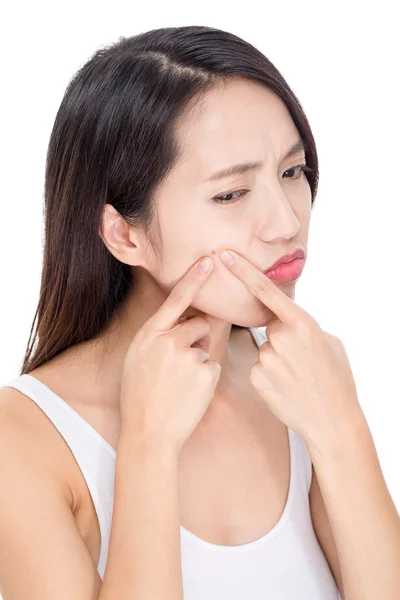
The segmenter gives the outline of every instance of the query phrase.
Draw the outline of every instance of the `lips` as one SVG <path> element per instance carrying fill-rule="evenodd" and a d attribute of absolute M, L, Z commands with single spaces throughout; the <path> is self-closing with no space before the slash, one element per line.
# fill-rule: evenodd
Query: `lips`
<path fill-rule="evenodd" d="M 285 255 L 281 257 L 267 269 L 264 273 L 267 274 L 281 264 L 290 262 L 297 258 L 304 259 L 305 257 L 305 253 L 303 249 L 300 248 L 290 254 Z"/>

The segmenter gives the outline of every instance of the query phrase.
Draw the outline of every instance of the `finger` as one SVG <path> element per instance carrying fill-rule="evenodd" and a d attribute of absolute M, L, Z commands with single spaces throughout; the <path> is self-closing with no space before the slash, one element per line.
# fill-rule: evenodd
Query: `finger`
<path fill-rule="evenodd" d="M 226 267 L 234 273 L 261 302 L 271 310 L 283 323 L 292 324 L 296 323 L 301 318 L 307 318 L 307 314 L 300 306 L 295 303 L 282 291 L 275 285 L 271 279 L 241 255 L 236 252 L 229 250 L 236 257 L 236 262 L 230 266 L 224 263 Z"/>
<path fill-rule="evenodd" d="M 183 327 L 178 327 L 178 330 L 175 335 L 176 340 L 183 345 L 189 345 L 193 348 L 198 348 L 208 353 L 211 345 L 211 336 L 210 325 L 208 321 L 202 317 L 192 317 L 194 318 L 187 319 Z"/>
<path fill-rule="evenodd" d="M 213 270 L 214 260 L 210 257 L 204 257 L 193 265 L 188 271 L 174 287 L 162 305 L 151 318 L 151 326 L 159 330 L 168 330 L 175 326 L 182 314 L 191 304 L 199 291 Z M 211 269 L 204 273 L 200 273 L 199 268 L 200 264 L 204 258 L 208 258 L 210 261 Z"/>

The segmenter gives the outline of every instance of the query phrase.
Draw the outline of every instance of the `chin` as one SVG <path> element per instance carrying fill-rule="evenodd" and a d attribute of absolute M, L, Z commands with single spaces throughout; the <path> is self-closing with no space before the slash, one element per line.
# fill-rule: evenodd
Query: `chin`
<path fill-rule="evenodd" d="M 252 328 L 265 327 L 272 321 L 276 319 L 276 315 L 265 305 L 257 298 L 254 295 L 253 297 L 256 302 L 256 306 L 258 309 L 253 306 L 247 311 L 240 311 L 240 315 L 235 318 L 231 319 L 231 324 L 239 327 Z M 281 291 L 293 301 L 295 297 L 295 282 L 284 282 L 279 284 Z"/>

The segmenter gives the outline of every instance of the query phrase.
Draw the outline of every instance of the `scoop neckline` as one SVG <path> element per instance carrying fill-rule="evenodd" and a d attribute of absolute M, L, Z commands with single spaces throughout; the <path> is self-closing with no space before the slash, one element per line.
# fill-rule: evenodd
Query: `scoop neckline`
<path fill-rule="evenodd" d="M 290 468 L 289 487 L 286 502 L 282 513 L 278 521 L 268 532 L 257 539 L 244 544 L 229 546 L 212 543 L 199 537 L 185 528 L 181 523 L 180 530 L 184 537 L 192 541 L 199 546 L 205 549 L 232 554 L 254 550 L 264 545 L 273 539 L 277 535 L 287 522 L 290 515 L 293 504 L 293 499 L 295 491 L 296 469 L 295 465 L 296 455 L 296 450 L 294 436 L 294 432 L 291 428 L 286 427 L 289 444 L 290 462 Z"/>

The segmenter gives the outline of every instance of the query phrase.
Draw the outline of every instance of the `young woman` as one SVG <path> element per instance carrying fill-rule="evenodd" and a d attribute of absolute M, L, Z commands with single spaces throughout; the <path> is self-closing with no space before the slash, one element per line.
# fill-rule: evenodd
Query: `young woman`
<path fill-rule="evenodd" d="M 376 546 L 386 541 L 385 578 L 379 580 L 380 599 L 389 599 L 381 590 L 393 590 L 398 552 L 398 517 L 372 450 L 361 480 L 381 491 L 381 500 L 365 500 L 365 511 L 359 504 L 357 470 L 347 456 L 351 478 L 341 461 L 343 447 L 356 457 L 373 447 L 342 346 L 292 301 L 306 254 L 311 211 L 317 191 L 318 163 L 314 139 L 304 112 L 282 75 L 260 51 L 231 33 L 207 27 L 194 26 L 152 30 L 99 49 L 71 80 L 56 117 L 48 151 L 45 181 L 45 237 L 43 271 L 35 334 L 31 337 L 20 375 L 2 387 L 0 394 L 0 591 L 4 600 L 90 600 L 307 599 L 368 598 L 382 566 Z M 223 248 L 237 251 L 239 261 L 228 267 L 220 257 Z M 202 257 L 212 258 L 213 270 L 200 275 L 197 267 Z M 272 264 L 297 251 L 290 265 L 271 270 Z"/>

